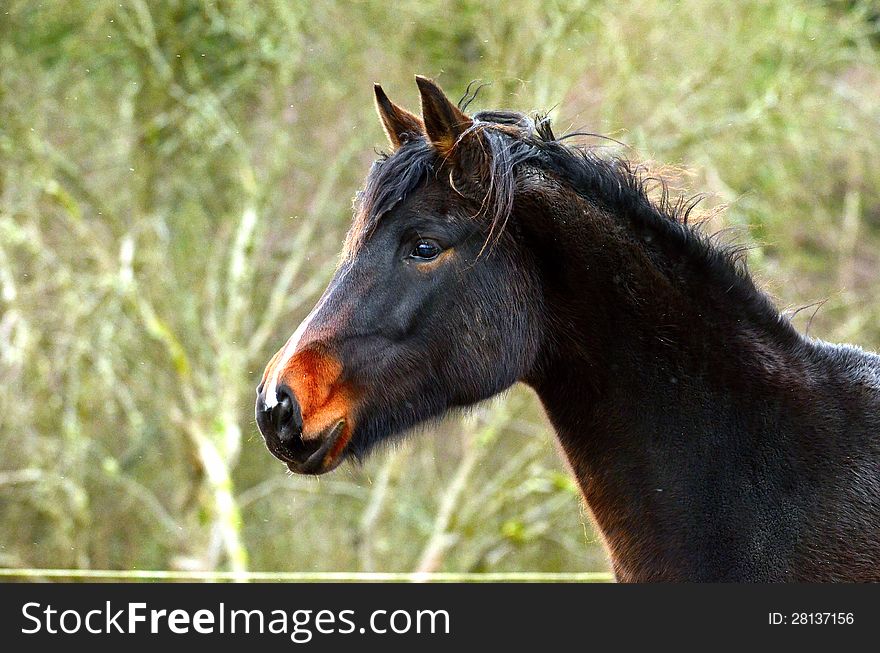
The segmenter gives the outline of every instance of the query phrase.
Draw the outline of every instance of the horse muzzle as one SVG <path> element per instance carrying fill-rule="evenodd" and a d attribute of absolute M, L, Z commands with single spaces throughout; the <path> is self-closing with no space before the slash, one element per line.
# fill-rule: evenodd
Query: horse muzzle
<path fill-rule="evenodd" d="M 330 425 L 313 434 L 304 433 L 303 417 L 300 405 L 290 387 L 285 384 L 277 386 L 276 402 L 268 407 L 263 386 L 258 389 L 255 410 L 257 424 L 268 449 L 273 456 L 286 463 L 289 469 L 295 473 L 316 475 L 325 473 L 337 467 L 344 457 L 343 453 L 350 437 L 350 429 L 346 419 L 340 417 Z"/>

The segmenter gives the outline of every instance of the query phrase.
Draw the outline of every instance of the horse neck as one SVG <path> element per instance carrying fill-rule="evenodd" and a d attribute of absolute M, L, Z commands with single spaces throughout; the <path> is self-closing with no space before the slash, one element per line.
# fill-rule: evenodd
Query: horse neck
<path fill-rule="evenodd" d="M 542 400 L 588 504 L 608 544 L 618 576 L 635 580 L 686 574 L 688 538 L 702 538 L 704 528 L 723 529 L 724 514 L 742 474 L 749 449 L 761 448 L 768 421 L 779 418 L 778 406 L 795 400 L 805 364 L 795 353 L 804 344 L 748 280 L 719 265 L 698 242 L 680 242 L 683 233 L 658 222 L 657 230 L 622 215 L 613 216 L 571 197 L 566 203 L 553 202 L 555 214 L 533 209 L 532 222 L 541 225 L 534 235 L 544 283 L 547 320 L 544 354 L 530 382 Z M 774 410 L 760 408 L 771 399 Z M 718 492 L 703 492 L 709 484 Z"/>

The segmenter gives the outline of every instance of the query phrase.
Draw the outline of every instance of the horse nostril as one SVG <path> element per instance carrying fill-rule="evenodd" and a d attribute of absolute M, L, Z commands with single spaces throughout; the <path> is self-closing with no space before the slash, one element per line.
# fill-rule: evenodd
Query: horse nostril
<path fill-rule="evenodd" d="M 257 398 L 256 409 L 256 420 L 261 433 L 271 453 L 285 462 L 304 462 L 321 447 L 322 441 L 318 438 L 304 442 L 302 438 L 303 422 L 301 408 L 291 388 L 284 383 L 276 387 L 276 395 L 273 397 L 262 394 Z"/>
<path fill-rule="evenodd" d="M 280 432 L 287 424 L 293 412 L 292 403 L 291 399 L 286 396 L 281 399 L 281 401 L 272 408 L 272 418 L 276 431 Z"/>
<path fill-rule="evenodd" d="M 271 421 L 277 435 L 282 444 L 288 445 L 300 439 L 302 432 L 302 418 L 299 405 L 291 389 L 286 385 L 282 384 L 277 389 L 278 403 L 271 410 Z"/>

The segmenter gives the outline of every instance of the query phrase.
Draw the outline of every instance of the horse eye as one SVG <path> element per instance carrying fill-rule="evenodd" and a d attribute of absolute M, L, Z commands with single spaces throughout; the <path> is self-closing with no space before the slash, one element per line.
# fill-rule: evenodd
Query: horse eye
<path fill-rule="evenodd" d="M 411 258 L 422 260 L 431 260 L 437 257 L 441 253 L 441 248 L 433 241 L 423 239 L 418 241 L 417 241 L 413 249 L 410 254 Z"/>

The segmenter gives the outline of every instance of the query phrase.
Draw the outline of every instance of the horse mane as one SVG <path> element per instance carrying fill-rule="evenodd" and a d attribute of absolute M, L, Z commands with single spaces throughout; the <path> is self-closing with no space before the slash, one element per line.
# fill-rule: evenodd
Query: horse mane
<path fill-rule="evenodd" d="M 749 248 L 738 243 L 722 243 L 719 236 L 722 232 L 707 234 L 692 214 L 704 195 L 688 196 L 672 192 L 667 180 L 642 164 L 635 164 L 623 157 L 608 154 L 595 147 L 565 142 L 584 132 L 573 132 L 557 137 L 547 116 L 539 113 L 530 116 L 514 111 L 493 110 L 474 113 L 472 126 L 460 137 L 456 147 L 472 134 L 478 134 L 485 154 L 483 170 L 477 171 L 486 194 L 482 202 L 482 215 L 491 221 L 487 247 L 498 241 L 513 212 L 519 172 L 528 169 L 552 176 L 584 199 L 614 216 L 629 220 L 638 232 L 661 244 L 678 258 L 688 261 L 708 280 L 715 280 L 732 299 L 739 301 L 766 324 L 778 327 L 787 335 L 798 337 L 790 321 L 780 314 L 769 297 L 756 286 L 747 269 L 745 255 Z M 415 135 L 392 154 L 382 153 L 371 169 L 364 189 L 356 198 L 356 219 L 345 248 L 351 251 L 355 240 L 366 238 L 383 216 L 424 183 L 432 175 L 438 175 L 444 162 L 423 135 Z"/>

